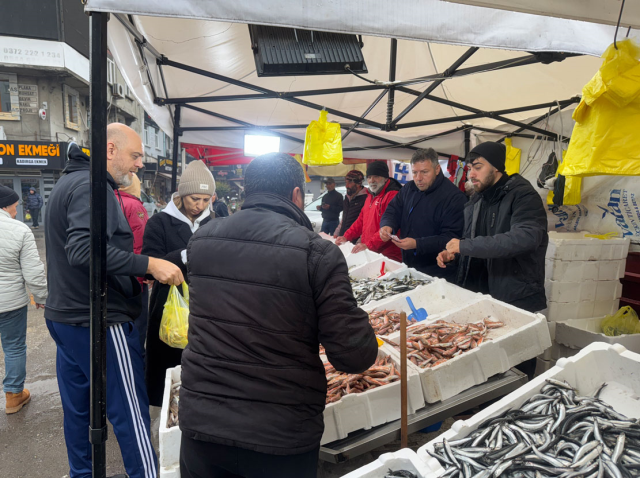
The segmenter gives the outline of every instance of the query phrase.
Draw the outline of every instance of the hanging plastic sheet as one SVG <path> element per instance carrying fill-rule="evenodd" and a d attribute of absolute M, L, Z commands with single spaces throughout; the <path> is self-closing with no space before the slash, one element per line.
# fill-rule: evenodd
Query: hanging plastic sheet
<path fill-rule="evenodd" d="M 505 167 L 507 175 L 519 174 L 520 170 L 521 150 L 512 146 L 512 138 L 506 138 L 505 140 L 506 150 L 507 148 L 506 155 Z"/>
<path fill-rule="evenodd" d="M 341 128 L 339 123 L 332 123 L 327 121 L 327 111 L 320 111 L 320 118 L 316 121 L 312 121 L 306 130 L 304 149 L 303 162 L 308 165 L 316 166 L 321 165 L 332 165 L 341 163 L 343 159 L 341 135 Z"/>
<path fill-rule="evenodd" d="M 620 175 L 627 176 L 640 175 L 640 95 L 640 48 L 630 38 L 617 43 L 618 50 L 612 44 L 603 55 L 604 61 L 599 70 L 584 88 L 582 100 L 574 112 L 573 117 L 576 122 L 565 161 L 561 167 L 561 173 L 567 176 Z"/>

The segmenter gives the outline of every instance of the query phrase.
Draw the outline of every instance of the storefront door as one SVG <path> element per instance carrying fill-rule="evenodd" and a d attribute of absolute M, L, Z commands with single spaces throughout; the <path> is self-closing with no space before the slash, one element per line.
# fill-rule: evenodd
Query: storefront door
<path fill-rule="evenodd" d="M 0 177 L 0 185 L 8 187 L 14 190 L 18 194 L 20 201 L 17 211 L 16 219 L 31 225 L 31 221 L 25 221 L 26 209 L 26 199 L 31 187 L 34 187 L 39 194 L 44 197 L 42 178 L 38 176 L 35 177 Z M 44 208 L 40 212 L 40 224 L 43 224 Z"/>

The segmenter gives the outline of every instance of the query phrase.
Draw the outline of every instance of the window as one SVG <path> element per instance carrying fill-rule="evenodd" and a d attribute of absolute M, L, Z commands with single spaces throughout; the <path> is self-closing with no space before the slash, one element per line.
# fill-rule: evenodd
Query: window
<path fill-rule="evenodd" d="M 64 101 L 65 127 L 76 131 L 80 131 L 79 124 L 79 94 L 75 89 L 63 84 Z"/>
<path fill-rule="evenodd" d="M 17 79 L 17 75 L 13 74 L 0 74 L 0 120 L 20 120 L 19 97 Z"/>
<path fill-rule="evenodd" d="M 161 145 L 160 140 L 160 134 L 159 130 L 154 129 L 154 135 L 155 139 L 154 142 L 156 149 L 160 149 Z"/>
<path fill-rule="evenodd" d="M 146 146 L 149 146 L 148 130 L 146 126 L 143 130 L 143 141 Z"/>
<path fill-rule="evenodd" d="M 107 82 L 110 86 L 117 82 L 116 67 L 115 62 L 111 59 L 107 59 Z"/>
<path fill-rule="evenodd" d="M 133 94 L 130 88 L 126 83 L 125 85 L 125 96 L 129 99 L 133 100 L 134 98 Z"/>

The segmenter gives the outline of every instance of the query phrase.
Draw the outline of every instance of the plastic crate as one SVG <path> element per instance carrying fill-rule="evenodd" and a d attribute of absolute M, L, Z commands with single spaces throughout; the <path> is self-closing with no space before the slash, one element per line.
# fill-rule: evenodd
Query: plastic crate
<path fill-rule="evenodd" d="M 601 325 L 604 317 L 595 318 L 571 320 L 563 322 L 558 322 L 556 328 L 556 342 L 572 349 L 581 349 L 595 342 L 603 342 L 609 344 L 619 344 L 636 353 L 640 353 L 640 334 L 624 335 L 612 337 L 603 334 Z"/>
<path fill-rule="evenodd" d="M 553 231 L 549 233 L 549 243 L 546 254 L 546 259 L 554 259 L 568 261 L 586 261 L 615 260 L 626 259 L 628 252 L 630 243 L 630 239 L 626 238 L 614 238 L 605 240 L 594 238 L 584 237 L 590 232 L 582 232 L 566 233 Z"/>

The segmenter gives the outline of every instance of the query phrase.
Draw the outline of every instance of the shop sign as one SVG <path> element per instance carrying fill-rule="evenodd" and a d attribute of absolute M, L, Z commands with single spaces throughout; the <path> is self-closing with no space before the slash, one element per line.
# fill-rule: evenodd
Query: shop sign
<path fill-rule="evenodd" d="M 32 141 L 28 142 L 8 141 L 0 141 L 0 165 L 4 168 L 12 168 L 49 169 L 60 170 L 64 167 L 66 152 L 66 143 L 50 142 L 40 142 Z M 61 144 L 62 146 L 62 155 L 61 152 Z"/>
<path fill-rule="evenodd" d="M 158 156 L 158 171 L 164 173 L 171 174 L 173 169 L 173 160 L 166 157 Z M 179 163 L 177 170 L 179 176 L 181 173 L 181 166 Z"/>
<path fill-rule="evenodd" d="M 18 84 L 18 91 L 20 111 L 23 114 L 39 114 L 38 95 L 38 89 L 37 85 L 28 85 Z"/>

